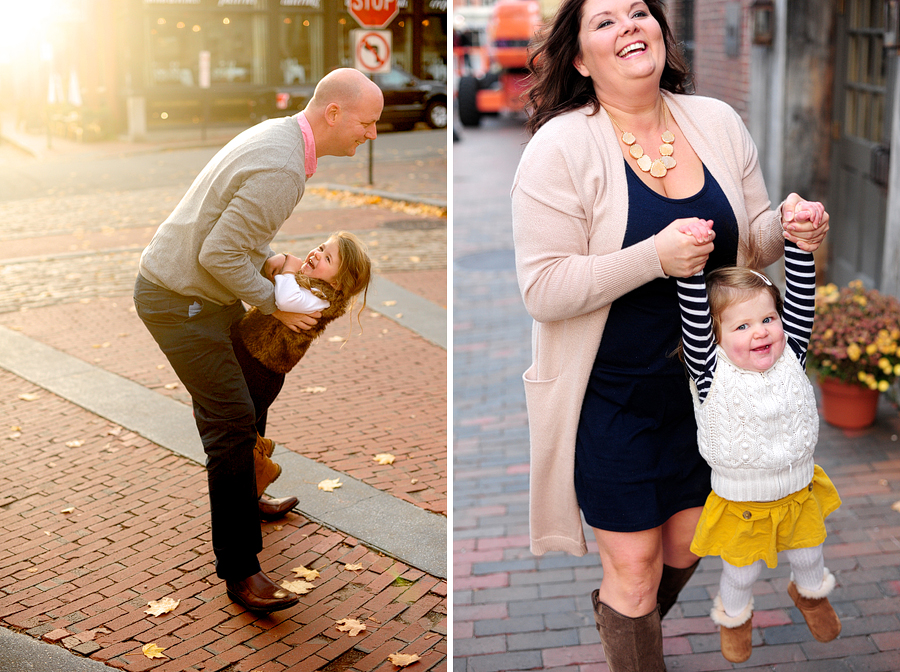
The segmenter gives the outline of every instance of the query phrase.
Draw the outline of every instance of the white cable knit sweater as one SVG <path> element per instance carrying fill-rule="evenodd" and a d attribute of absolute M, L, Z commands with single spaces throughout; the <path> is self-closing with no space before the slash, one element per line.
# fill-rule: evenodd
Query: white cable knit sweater
<path fill-rule="evenodd" d="M 818 436 L 818 417 L 813 389 L 794 352 L 787 346 L 776 364 L 763 373 L 742 370 L 729 361 L 721 347 L 717 349 L 718 362 L 709 394 L 703 403 L 699 402 L 696 385 L 691 381 L 698 431 L 699 450 L 712 469 L 712 490 L 729 501 L 773 501 L 787 496 L 807 486 L 813 478 L 814 463 L 813 458 Z"/>

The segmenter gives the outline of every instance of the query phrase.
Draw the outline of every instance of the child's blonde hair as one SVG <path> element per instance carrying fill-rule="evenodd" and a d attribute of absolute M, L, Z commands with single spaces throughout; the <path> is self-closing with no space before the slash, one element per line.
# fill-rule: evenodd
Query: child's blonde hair
<path fill-rule="evenodd" d="M 783 301 L 779 289 L 765 276 L 760 272 L 747 267 L 725 266 L 710 272 L 707 276 L 706 281 L 709 305 L 715 340 L 721 342 L 721 317 L 724 311 L 730 306 L 750 298 L 754 295 L 763 292 L 769 293 L 773 300 L 777 313 L 782 316 L 783 308 Z"/>

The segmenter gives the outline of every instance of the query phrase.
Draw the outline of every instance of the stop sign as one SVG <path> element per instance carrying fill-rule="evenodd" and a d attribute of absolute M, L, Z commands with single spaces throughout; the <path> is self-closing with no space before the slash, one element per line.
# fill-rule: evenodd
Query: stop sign
<path fill-rule="evenodd" d="M 397 16 L 399 9 L 399 0 L 348 0 L 348 11 L 363 28 L 383 29 Z"/>

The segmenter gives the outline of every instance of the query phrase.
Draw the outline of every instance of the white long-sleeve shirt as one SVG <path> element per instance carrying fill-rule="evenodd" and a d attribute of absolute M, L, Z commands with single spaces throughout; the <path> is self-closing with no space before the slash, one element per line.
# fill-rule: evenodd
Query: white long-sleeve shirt
<path fill-rule="evenodd" d="M 280 274 L 274 276 L 275 284 L 275 301 L 277 309 L 286 312 L 307 314 L 323 310 L 329 306 L 330 302 L 317 296 L 311 291 L 300 286 L 292 274 Z"/>

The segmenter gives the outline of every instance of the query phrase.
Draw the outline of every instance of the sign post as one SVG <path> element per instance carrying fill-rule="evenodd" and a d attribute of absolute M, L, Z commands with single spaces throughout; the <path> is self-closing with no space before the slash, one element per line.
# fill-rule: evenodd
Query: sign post
<path fill-rule="evenodd" d="M 211 52 L 205 50 L 199 52 L 198 75 L 198 81 L 202 102 L 202 113 L 201 140 L 206 141 L 208 120 L 210 113 L 209 89 L 211 82 Z"/>
<path fill-rule="evenodd" d="M 362 34 L 357 36 L 355 54 L 357 68 L 371 77 L 373 73 L 389 72 L 391 67 L 391 32 L 379 30 L 386 28 L 399 12 L 399 0 L 348 0 L 348 11 L 362 28 L 374 30 L 353 31 Z M 369 185 L 373 184 L 374 143 L 369 141 Z"/>

